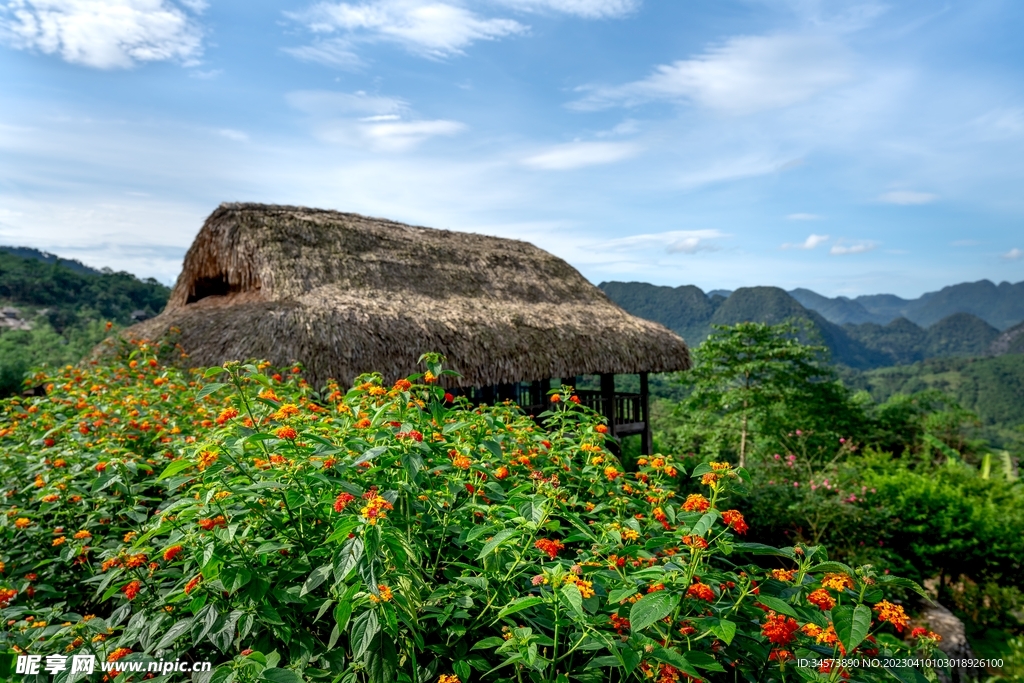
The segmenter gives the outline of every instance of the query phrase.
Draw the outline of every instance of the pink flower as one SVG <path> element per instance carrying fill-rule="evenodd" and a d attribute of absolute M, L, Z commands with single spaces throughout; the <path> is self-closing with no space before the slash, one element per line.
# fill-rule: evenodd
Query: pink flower
<path fill-rule="evenodd" d="M 535 586 L 541 585 L 544 581 L 544 575 L 535 575 L 531 580 L 532 585 Z"/>
<path fill-rule="evenodd" d="M 794 488 L 795 487 L 799 487 L 799 482 L 795 481 L 793 483 Z"/>
<path fill-rule="evenodd" d="M 800 430 L 796 430 L 796 432 L 795 432 L 797 436 L 802 436 L 802 431 Z"/>
<path fill-rule="evenodd" d="M 776 460 L 780 460 L 781 456 L 778 454 L 774 454 L 774 459 Z"/>

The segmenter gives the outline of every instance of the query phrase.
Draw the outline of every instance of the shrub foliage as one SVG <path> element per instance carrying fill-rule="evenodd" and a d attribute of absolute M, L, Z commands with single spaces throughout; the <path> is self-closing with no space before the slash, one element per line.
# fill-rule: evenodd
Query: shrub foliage
<path fill-rule="evenodd" d="M 217 667 L 194 680 L 233 681 L 550 681 L 655 680 L 836 681 L 851 674 L 841 666 L 799 664 L 844 655 L 882 658 L 935 645 L 930 633 L 911 629 L 891 591 L 918 587 L 875 569 L 827 561 L 823 548 L 799 545 L 782 549 L 743 541 L 748 519 L 730 504 L 731 491 L 750 478 L 744 469 L 712 461 L 686 471 L 669 456 L 641 459 L 639 471 L 627 473 L 605 446 L 607 427 L 568 393 L 553 394 L 543 427 L 513 405 L 475 406 L 444 392 L 440 357 L 425 356 L 426 372 L 391 384 L 366 374 L 349 391 L 332 384 L 319 390 L 304 383 L 299 366 L 277 373 L 263 364 L 238 364 L 187 373 L 161 363 L 156 345 L 140 343 L 109 363 L 37 374 L 46 395 L 0 401 L 0 484 L 5 514 L 0 515 L 0 616 L 7 625 L 0 642 L 10 651 L 37 653 L 93 653 L 104 661 L 211 660 Z M 855 680 L 924 680 L 914 669 L 856 669 Z M 702 493 L 678 494 L 684 479 Z"/>

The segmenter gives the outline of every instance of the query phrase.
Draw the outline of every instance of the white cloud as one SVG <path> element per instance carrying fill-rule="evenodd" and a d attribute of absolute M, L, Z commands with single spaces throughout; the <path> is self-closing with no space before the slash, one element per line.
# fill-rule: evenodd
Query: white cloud
<path fill-rule="evenodd" d="M 316 137 L 326 142 L 363 147 L 379 151 L 400 152 L 414 148 L 431 137 L 455 135 L 464 130 L 466 125 L 456 121 L 416 119 L 408 103 L 400 98 L 368 94 L 362 90 L 352 94 L 327 91 L 296 91 L 286 95 L 286 101 L 293 107 L 310 115 Z"/>
<path fill-rule="evenodd" d="M 231 140 L 238 142 L 249 142 L 249 136 L 244 132 L 232 129 L 221 129 L 217 131 L 219 135 Z"/>
<path fill-rule="evenodd" d="M 1001 139 L 1014 138 L 1024 135 L 1024 107 L 1016 108 L 998 108 L 990 111 L 974 120 L 973 124 L 978 128 L 983 139 Z"/>
<path fill-rule="evenodd" d="M 593 142 L 573 142 L 552 147 L 545 151 L 524 159 L 522 163 L 527 166 L 543 170 L 569 170 L 589 166 L 614 163 L 635 155 L 642 150 L 639 146 L 629 143 Z"/>
<path fill-rule="evenodd" d="M 202 52 L 202 30 L 193 18 L 170 0 L 10 0 L 6 5 L 0 6 L 0 38 L 15 48 L 37 50 L 47 54 L 58 54 L 67 62 L 101 69 L 128 68 L 140 62 L 155 61 L 176 61 L 195 65 Z M 195 13 L 204 9 L 206 3 L 191 0 L 181 2 Z"/>
<path fill-rule="evenodd" d="M 604 252 L 611 251 L 625 251 L 662 249 L 668 253 L 678 253 L 693 254 L 699 251 L 712 251 L 719 250 L 719 246 L 710 240 L 730 237 L 730 235 L 714 229 L 671 231 L 661 233 L 636 235 L 612 240 L 593 246 L 592 249 Z"/>
<path fill-rule="evenodd" d="M 873 241 L 860 241 L 849 244 L 837 244 L 832 246 L 829 253 L 833 255 L 839 255 L 862 254 L 873 250 L 877 248 L 878 244 Z"/>
<path fill-rule="evenodd" d="M 938 199 L 938 195 L 930 193 L 903 190 L 905 191 L 890 191 L 879 196 L 877 200 L 887 203 L 899 205 L 920 205 L 930 203 Z"/>
<path fill-rule="evenodd" d="M 1003 258 L 1009 260 L 1016 260 L 1024 257 L 1024 251 L 1019 248 L 1013 248 L 1009 251 L 1003 255 Z"/>
<path fill-rule="evenodd" d="M 714 110 L 738 115 L 785 107 L 804 101 L 827 89 L 847 81 L 850 77 L 845 48 L 835 40 L 826 36 L 776 35 L 735 37 L 693 58 L 659 66 L 645 79 L 619 86 L 604 88 L 580 88 L 589 93 L 570 107 L 588 110 L 620 105 L 629 106 L 660 100 L 689 102 Z"/>
<path fill-rule="evenodd" d="M 314 33 L 323 35 L 340 34 L 340 38 L 316 42 L 311 46 L 287 49 L 288 53 L 300 58 L 346 66 L 358 61 L 354 51 L 355 44 L 362 42 L 394 42 L 414 53 L 429 57 L 440 58 L 461 54 L 466 47 L 479 40 L 491 40 L 525 32 L 525 26 L 511 19 L 499 18 L 485 18 L 459 5 L 431 0 L 378 0 L 374 2 L 348 3 L 319 2 L 303 12 L 289 12 L 285 15 L 303 24 Z"/>
<path fill-rule="evenodd" d="M 542 11 L 546 10 L 579 16 L 584 18 L 593 19 L 624 16 L 636 10 L 640 5 L 640 0 L 498 0 L 504 5 L 524 11 Z"/>
<path fill-rule="evenodd" d="M 803 243 L 796 244 L 788 243 L 782 245 L 782 249 L 797 249 L 812 250 L 830 239 L 830 235 L 824 235 L 810 234 Z"/>
<path fill-rule="evenodd" d="M 819 215 L 808 213 L 795 213 L 785 216 L 789 220 L 796 220 L 803 221 L 820 220 L 822 217 Z"/>

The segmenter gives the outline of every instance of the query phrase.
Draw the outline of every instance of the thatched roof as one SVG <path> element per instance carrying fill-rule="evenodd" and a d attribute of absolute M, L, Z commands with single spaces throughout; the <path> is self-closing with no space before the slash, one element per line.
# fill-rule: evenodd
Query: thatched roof
<path fill-rule="evenodd" d="M 445 354 L 449 367 L 462 374 L 459 386 L 476 386 L 587 374 L 682 370 L 691 364 L 685 341 L 661 325 L 626 314 L 566 262 L 526 242 L 419 227 L 352 214 L 288 206 L 223 203 L 205 222 L 188 253 L 166 309 L 159 316 L 128 328 L 128 335 L 153 339 L 175 326 L 180 329 L 180 341 L 195 365 L 211 365 L 234 359 L 263 358 L 280 365 L 300 360 L 316 383 L 332 377 L 346 384 L 363 372 L 379 371 L 391 379 L 416 372 L 419 354 L 432 350 Z"/>

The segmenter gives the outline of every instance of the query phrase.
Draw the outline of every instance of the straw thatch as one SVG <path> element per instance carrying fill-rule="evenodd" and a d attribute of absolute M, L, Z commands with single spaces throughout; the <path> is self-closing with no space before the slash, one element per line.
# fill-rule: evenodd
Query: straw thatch
<path fill-rule="evenodd" d="M 177 326 L 181 343 L 195 365 L 215 365 L 231 359 L 264 358 L 278 365 L 301 360 L 313 382 L 332 377 L 346 384 L 363 372 L 378 371 L 393 379 L 418 371 L 417 358 L 428 350 L 445 354 L 448 366 L 463 375 L 454 385 L 468 387 L 587 374 L 682 370 L 690 366 L 689 352 L 683 340 L 662 326 L 625 313 L 566 262 L 530 244 L 513 240 L 411 226 L 360 215 L 296 207 L 252 204 L 223 204 L 209 217 L 190 248 L 166 309 L 158 316 L 127 329 L 130 336 L 153 339 Z"/>

